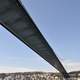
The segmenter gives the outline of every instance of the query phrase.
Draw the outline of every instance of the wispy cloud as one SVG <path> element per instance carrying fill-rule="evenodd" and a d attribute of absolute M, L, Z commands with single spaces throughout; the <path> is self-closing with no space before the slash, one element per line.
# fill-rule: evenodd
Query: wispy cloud
<path fill-rule="evenodd" d="M 4 66 L 6 67 L 2 66 L 4 67 L 0 67 L 0 73 L 8 73 L 21 72 L 29 72 L 36 71 L 33 69 L 22 68 L 16 67 L 10 67 L 6 66 L 8 67 Z"/>
<path fill-rule="evenodd" d="M 4 66 L 6 67 L 3 66 L 1 67 L 0 68 L 0 73 L 9 73 L 22 72 L 36 72 L 34 71 L 41 72 L 59 72 L 57 70 L 53 68 L 51 69 L 44 69 L 46 68 L 42 69 L 32 69 L 19 67 L 12 67 Z"/>
<path fill-rule="evenodd" d="M 45 69 L 37 69 L 39 68 L 35 69 L 37 68 L 33 69 L 26 68 L 18 67 L 12 67 L 8 66 L 10 67 L 6 66 L 0 66 L 0 73 L 9 73 L 22 72 L 31 72 L 38 71 L 42 72 L 40 71 L 45 72 L 59 72 L 54 68 L 52 67 L 47 69 L 43 68 Z M 75 62 L 68 60 L 62 62 L 65 68 L 68 72 L 75 71 L 80 71 L 80 62 Z"/>
<path fill-rule="evenodd" d="M 75 71 L 80 71 L 80 62 L 74 62 L 70 60 L 67 60 L 62 62 L 65 68 L 68 72 Z"/>

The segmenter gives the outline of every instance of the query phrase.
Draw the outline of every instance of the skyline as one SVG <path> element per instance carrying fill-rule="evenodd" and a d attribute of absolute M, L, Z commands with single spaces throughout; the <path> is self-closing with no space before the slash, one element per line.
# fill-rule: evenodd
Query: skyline
<path fill-rule="evenodd" d="M 71 63 L 78 63 L 79 65 L 80 59 L 80 36 L 79 38 L 80 30 L 80 22 L 79 24 L 80 18 L 80 9 L 79 11 L 80 4 L 79 6 L 80 1 L 78 0 L 77 1 L 73 0 L 69 1 L 70 0 L 65 1 L 61 0 L 62 1 L 57 0 L 51 1 L 46 0 L 43 1 L 36 1 L 38 0 L 32 1 L 28 0 L 30 1 L 23 0 L 23 3 L 25 7 L 30 14 L 32 18 L 41 32 L 53 49 L 58 57 L 59 57 L 60 61 L 64 63 L 64 65 Z M 41 58 L 34 52 L 15 37 L 5 29 L 2 27 L 0 27 L 0 37 L 1 35 L 0 44 L 1 44 L 0 48 L 1 50 L 0 55 L 0 66 L 6 66 L 21 67 L 35 69 L 35 68 L 40 70 L 40 69 L 44 70 L 49 69 L 53 70 L 53 67 L 46 62 L 46 61 Z M 46 5 L 45 2 L 45 1 L 46 1 Z M 54 35 L 51 35 L 52 34 Z M 79 55 L 76 55 L 77 54 Z"/>

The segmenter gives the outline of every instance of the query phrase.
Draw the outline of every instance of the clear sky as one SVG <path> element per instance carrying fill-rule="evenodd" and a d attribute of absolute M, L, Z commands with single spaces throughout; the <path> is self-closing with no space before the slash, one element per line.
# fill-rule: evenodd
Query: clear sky
<path fill-rule="evenodd" d="M 31 16 L 38 27 L 39 29 L 47 40 L 48 42 L 54 50 L 62 63 L 63 63 L 66 69 L 72 69 L 76 70 L 76 67 L 80 69 L 79 66 L 80 68 L 80 0 L 22 0 L 23 4 L 24 5 L 28 12 Z M 30 69 L 38 70 L 45 71 L 43 70 L 49 71 L 53 70 L 53 67 L 46 62 L 46 61 L 39 57 L 36 53 L 26 46 L 20 41 L 5 29 L 1 26 L 0 27 L 0 66 L 3 67 L 10 67 Z"/>

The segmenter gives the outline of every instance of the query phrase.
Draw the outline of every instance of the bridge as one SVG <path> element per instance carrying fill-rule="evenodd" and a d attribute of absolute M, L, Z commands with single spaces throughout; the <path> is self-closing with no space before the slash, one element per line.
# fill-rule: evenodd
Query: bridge
<path fill-rule="evenodd" d="M 42 34 L 32 19 L 29 14 L 25 9 L 20 0 L 0 0 L 0 24 L 14 35 L 26 45 L 29 47 L 44 59 L 50 64 L 58 70 L 64 77 L 64 78 L 68 78 L 69 76 L 69 75 L 58 58 L 53 50 L 49 44 L 43 36 Z"/>

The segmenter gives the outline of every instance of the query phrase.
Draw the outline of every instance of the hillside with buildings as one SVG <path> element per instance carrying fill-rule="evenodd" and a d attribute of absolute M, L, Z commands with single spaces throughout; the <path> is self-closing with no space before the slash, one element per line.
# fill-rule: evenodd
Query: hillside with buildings
<path fill-rule="evenodd" d="M 1 73 L 0 76 L 0 80 L 64 80 L 61 74 L 60 73 L 56 73 L 44 72 L 19 72 L 17 73 Z M 69 80 L 80 80 L 79 76 L 80 78 L 80 72 L 71 72 L 69 73 L 71 77 L 71 79 Z"/>
<path fill-rule="evenodd" d="M 23 73 L 4 73 L 0 74 L 0 80 L 58 80 L 56 79 L 61 80 L 58 78 L 61 78 L 61 75 L 58 73 L 54 74 L 56 73 L 52 73 L 38 72 L 25 72 Z"/>

